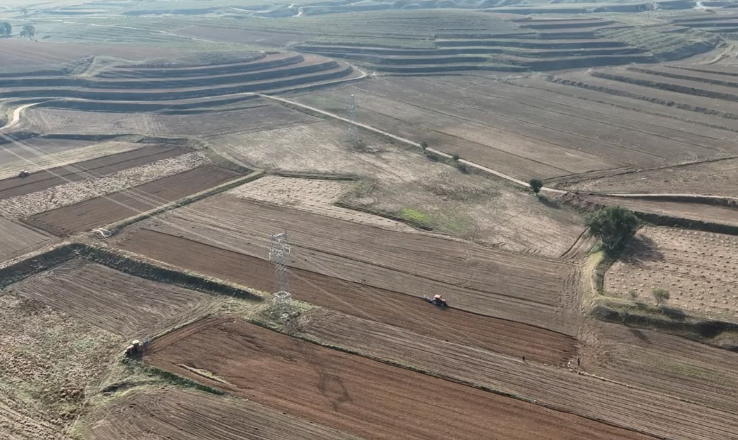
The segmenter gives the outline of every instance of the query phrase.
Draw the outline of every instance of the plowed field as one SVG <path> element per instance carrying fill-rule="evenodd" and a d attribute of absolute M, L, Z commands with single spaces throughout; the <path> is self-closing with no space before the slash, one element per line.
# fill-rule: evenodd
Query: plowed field
<path fill-rule="evenodd" d="M 367 318 L 409 330 L 417 333 L 513 356 L 524 356 L 535 361 L 561 365 L 574 354 L 576 341 L 572 337 L 517 322 L 482 316 L 455 309 L 440 311 L 417 299 L 401 293 L 372 287 L 358 283 L 341 281 L 334 278 L 308 271 L 292 268 L 291 272 L 290 290 L 295 298 L 307 302 L 360 317 Z M 180 267 L 261 290 L 270 291 L 274 288 L 273 267 L 268 261 L 177 237 L 147 230 L 142 230 L 118 246 L 126 250 L 138 253 Z M 541 312 L 531 309 L 529 313 L 540 316 Z"/>
<path fill-rule="evenodd" d="M 244 399 L 217 396 L 195 391 L 168 388 L 163 390 L 132 393 L 116 402 L 101 418 L 92 422 L 91 433 L 93 438 L 100 440 L 141 439 L 154 440 L 292 440 L 357 440 L 353 436 L 265 407 Z"/>
<path fill-rule="evenodd" d="M 208 165 L 148 183 L 103 197 L 94 198 L 83 202 L 35 215 L 25 221 L 30 224 L 58 236 L 65 236 L 103 226 L 155 208 L 164 204 L 218 185 L 238 177 L 238 173 L 217 167 Z"/>
<path fill-rule="evenodd" d="M 0 217 L 0 263 L 32 251 L 41 247 L 53 239 L 46 235 L 19 224 L 13 222 L 4 218 Z"/>
<path fill-rule="evenodd" d="M 738 353 L 713 347 L 683 338 L 645 329 L 641 330 L 630 328 L 615 324 L 598 322 L 596 339 L 593 344 L 585 346 L 582 353 L 582 361 L 589 372 L 619 381 L 734 413 L 738 413 L 738 403 L 735 398 L 735 390 L 738 385 L 738 373 L 735 368 L 738 358 Z"/>
<path fill-rule="evenodd" d="M 6 289 L 26 298 L 35 300 L 106 330 L 130 338 L 151 335 L 204 313 L 212 303 L 213 297 L 206 294 L 166 284 L 153 282 L 120 272 L 105 266 L 81 260 L 73 260 L 50 270 L 26 279 Z"/>
<path fill-rule="evenodd" d="M 433 373 L 533 400 L 539 404 L 617 426 L 625 427 L 660 438 L 713 440 L 718 438 L 735 439 L 738 415 L 686 402 L 665 394 L 656 393 L 590 376 L 576 374 L 563 369 L 527 362 L 520 359 L 444 342 L 367 320 L 337 315 L 332 312 L 317 311 L 300 318 L 302 322 L 297 328 L 317 339 L 332 346 L 346 347 L 378 359 L 392 361 Z"/>
<path fill-rule="evenodd" d="M 471 439 L 492 438 L 527 439 L 536 438 L 545 432 L 548 439 L 593 438 L 622 439 L 646 437 L 585 419 L 423 375 L 321 347 L 264 329 L 233 318 L 205 320 L 155 341 L 146 360 L 152 364 L 230 391 L 236 395 L 290 414 L 369 439 Z M 227 383 L 209 381 L 181 365 L 207 370 Z M 428 414 L 443 414 L 443 423 L 429 423 Z"/>
<path fill-rule="evenodd" d="M 213 197 L 142 223 L 143 227 L 229 251 L 264 258 L 268 253 L 268 237 L 275 231 L 289 229 L 293 252 L 289 266 L 343 280 L 420 297 L 435 293 L 443 293 L 457 308 L 497 317 L 519 321 L 567 333 L 574 331 L 577 322 L 564 311 L 577 292 L 575 268 L 571 263 L 505 253 L 468 243 L 422 234 L 395 232 L 281 207 L 262 204 L 223 195 Z M 142 250 L 146 255 L 153 250 Z"/>
<path fill-rule="evenodd" d="M 131 151 L 89 160 L 62 167 L 36 172 L 23 179 L 13 178 L 0 181 L 0 199 L 15 197 L 39 191 L 72 181 L 76 181 L 88 178 L 95 178 L 109 175 L 121 170 L 131 168 L 159 160 L 174 157 L 192 151 L 185 148 L 164 145 L 144 147 Z"/>

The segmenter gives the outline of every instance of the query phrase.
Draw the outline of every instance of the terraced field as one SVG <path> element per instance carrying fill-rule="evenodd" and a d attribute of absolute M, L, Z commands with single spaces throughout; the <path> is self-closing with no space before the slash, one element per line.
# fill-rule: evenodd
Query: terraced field
<path fill-rule="evenodd" d="M 284 88 L 319 84 L 360 77 L 361 73 L 355 71 L 350 65 L 315 55 L 302 55 L 293 53 L 251 54 L 252 59 L 244 61 L 242 55 L 211 62 L 204 60 L 200 66 L 192 62 L 184 63 L 186 67 L 165 65 L 158 63 L 120 64 L 100 67 L 92 57 L 84 67 L 85 75 L 54 74 L 44 71 L 0 78 L 0 98 L 29 98 L 43 100 L 58 98 L 92 101 L 91 105 L 114 101 L 130 111 L 137 102 L 167 101 L 168 106 L 194 106 L 199 107 L 232 102 L 237 95 L 251 92 L 274 91 Z M 76 100 L 77 107 L 82 104 Z"/>

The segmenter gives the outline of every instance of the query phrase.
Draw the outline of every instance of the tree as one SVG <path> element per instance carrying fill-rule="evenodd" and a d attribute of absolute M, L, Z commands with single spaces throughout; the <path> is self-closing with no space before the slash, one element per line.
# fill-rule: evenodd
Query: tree
<path fill-rule="evenodd" d="M 428 146 L 427 142 L 423 141 L 421 143 L 420 141 L 420 146 L 423 151 L 427 151 L 425 150 L 429 147 Z"/>
<path fill-rule="evenodd" d="M 626 242 L 635 232 L 638 226 L 638 219 L 631 211 L 622 207 L 614 206 L 610 206 L 601 209 L 586 219 L 586 224 L 589 228 L 592 234 L 601 239 L 604 250 L 608 253 L 615 254 L 622 249 Z"/>
<path fill-rule="evenodd" d="M 537 195 L 538 195 L 543 186 L 543 182 L 539 179 L 531 179 L 529 182 L 530 187 L 533 192 Z"/>
<path fill-rule="evenodd" d="M 652 296 L 653 296 L 658 306 L 670 299 L 670 295 L 668 291 L 664 289 L 660 288 L 655 288 L 652 292 Z"/>
<path fill-rule="evenodd" d="M 0 37 L 10 37 L 12 33 L 12 27 L 10 23 L 6 22 L 2 22 L 1 24 L 0 22 Z"/>
<path fill-rule="evenodd" d="M 34 26 L 29 24 L 30 25 L 24 25 L 24 26 L 20 34 L 21 37 L 26 38 L 32 39 L 35 35 L 35 28 Z"/>
<path fill-rule="evenodd" d="M 452 154 L 452 156 L 451 157 L 454 162 L 458 163 L 460 159 L 460 156 L 457 154 Z"/>

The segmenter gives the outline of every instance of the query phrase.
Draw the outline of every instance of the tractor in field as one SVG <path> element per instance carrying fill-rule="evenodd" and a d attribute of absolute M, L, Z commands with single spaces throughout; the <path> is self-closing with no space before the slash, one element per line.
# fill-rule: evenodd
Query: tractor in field
<path fill-rule="evenodd" d="M 139 340 L 133 340 L 131 344 L 126 348 L 124 353 L 126 358 L 133 359 L 140 358 L 143 354 L 145 347 L 148 345 L 149 339 L 148 336 L 142 344 Z"/>
<path fill-rule="evenodd" d="M 30 174 L 31 173 L 25 170 L 21 170 L 18 175 L 19 178 L 24 178 L 29 176 Z"/>
<path fill-rule="evenodd" d="M 447 308 L 448 304 L 446 300 L 442 296 L 437 294 L 432 298 L 430 298 L 426 296 L 424 296 L 424 300 L 440 308 Z"/>

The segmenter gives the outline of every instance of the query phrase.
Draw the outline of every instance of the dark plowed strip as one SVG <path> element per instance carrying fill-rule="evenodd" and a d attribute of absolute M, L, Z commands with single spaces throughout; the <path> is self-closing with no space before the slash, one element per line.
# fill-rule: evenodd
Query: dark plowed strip
<path fill-rule="evenodd" d="M 238 173 L 214 166 L 208 165 L 154 181 L 125 190 L 35 215 L 27 219 L 26 223 L 44 230 L 58 236 L 65 236 L 103 226 L 153 209 L 170 202 L 221 184 L 238 177 Z"/>
<path fill-rule="evenodd" d="M 132 168 L 163 159 L 174 157 L 192 151 L 186 148 L 160 145 L 156 145 L 76 163 L 69 165 L 36 172 L 25 178 L 11 178 L 0 181 L 0 200 L 24 195 L 40 191 L 69 182 L 101 177 L 113 174 L 119 171 Z"/>

